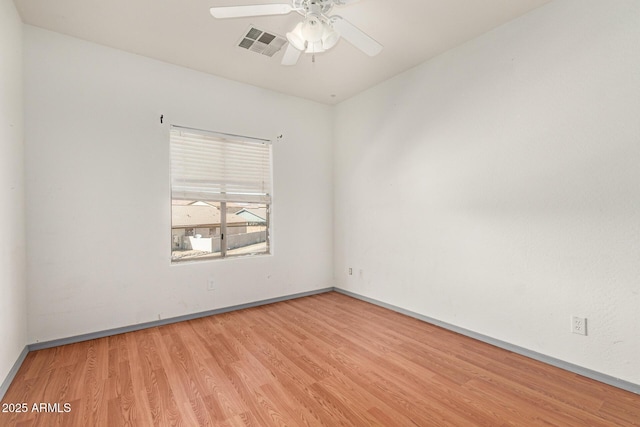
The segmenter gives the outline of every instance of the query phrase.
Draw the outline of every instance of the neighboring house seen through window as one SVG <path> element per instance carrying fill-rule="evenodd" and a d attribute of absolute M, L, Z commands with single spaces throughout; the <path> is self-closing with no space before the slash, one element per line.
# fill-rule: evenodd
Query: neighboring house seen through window
<path fill-rule="evenodd" d="M 174 262 L 221 258 L 232 256 L 266 254 L 270 253 L 269 217 L 271 201 L 271 141 L 172 126 L 170 133 L 172 204 L 171 258 Z"/>

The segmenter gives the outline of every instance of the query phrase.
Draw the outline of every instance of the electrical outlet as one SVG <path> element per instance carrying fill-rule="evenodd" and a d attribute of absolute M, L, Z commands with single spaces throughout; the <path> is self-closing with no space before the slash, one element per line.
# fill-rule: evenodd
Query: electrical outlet
<path fill-rule="evenodd" d="M 215 290 L 215 282 L 213 278 L 209 278 L 207 284 L 207 289 L 208 291 L 212 291 Z"/>
<path fill-rule="evenodd" d="M 572 316 L 571 321 L 571 332 L 575 334 L 583 335 L 587 336 L 587 319 L 585 318 L 580 317 L 576 316 Z"/>

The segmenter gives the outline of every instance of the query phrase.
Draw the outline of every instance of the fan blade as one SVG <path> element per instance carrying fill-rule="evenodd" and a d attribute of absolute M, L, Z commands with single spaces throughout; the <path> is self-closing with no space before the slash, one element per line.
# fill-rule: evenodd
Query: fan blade
<path fill-rule="evenodd" d="M 370 56 L 374 56 L 378 54 L 382 51 L 383 47 L 382 45 L 349 22 L 340 16 L 332 16 L 331 21 L 335 30 L 346 40 L 354 46 Z"/>
<path fill-rule="evenodd" d="M 256 16 L 279 15 L 287 14 L 294 10 L 290 4 L 264 4 L 260 5 L 231 6 L 221 7 L 210 7 L 210 13 L 217 18 L 232 18 Z"/>
<path fill-rule="evenodd" d="M 281 62 L 282 65 L 289 66 L 296 65 L 302 52 L 294 47 L 290 42 L 288 45 Z"/>

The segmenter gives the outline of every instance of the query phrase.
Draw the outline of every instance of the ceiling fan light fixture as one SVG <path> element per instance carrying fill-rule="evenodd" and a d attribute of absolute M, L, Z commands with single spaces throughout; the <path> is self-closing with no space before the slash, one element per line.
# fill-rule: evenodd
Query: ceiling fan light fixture
<path fill-rule="evenodd" d="M 340 34 L 336 31 L 329 25 L 325 23 L 322 38 L 322 46 L 324 50 L 328 50 L 335 46 L 340 38 Z"/>
<path fill-rule="evenodd" d="M 301 51 L 305 51 L 306 47 L 306 41 L 302 33 L 302 27 L 303 23 L 301 22 L 296 25 L 293 31 L 286 33 L 286 37 L 290 44 L 297 49 Z"/>
<path fill-rule="evenodd" d="M 325 24 L 317 17 L 313 15 L 306 18 L 302 26 L 302 37 L 310 43 L 313 43 L 321 41 L 324 31 Z"/>
<path fill-rule="evenodd" d="M 308 42 L 307 46 L 306 53 L 321 53 L 325 51 L 326 50 L 323 46 L 322 41 L 318 41 L 316 42 Z"/>

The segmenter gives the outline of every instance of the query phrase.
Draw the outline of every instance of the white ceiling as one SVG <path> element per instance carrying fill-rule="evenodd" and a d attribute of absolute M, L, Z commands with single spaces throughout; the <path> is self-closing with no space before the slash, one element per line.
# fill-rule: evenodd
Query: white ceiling
<path fill-rule="evenodd" d="M 283 50 L 271 58 L 235 46 L 249 25 L 284 36 L 301 18 L 296 12 L 289 15 L 219 20 L 209 15 L 209 7 L 216 6 L 275 3 L 287 3 L 287 0 L 23 0 L 13 0 L 25 23 L 115 48 L 234 80 L 328 104 L 340 102 L 376 84 L 415 66 L 436 55 L 488 31 L 551 0 L 364 0 L 347 6 L 335 7 L 331 14 L 339 14 L 380 42 L 385 48 L 377 57 L 368 57 L 342 39 L 332 50 L 316 55 L 316 62 L 312 64 L 310 55 L 303 55 L 295 67 L 280 66 Z"/>

